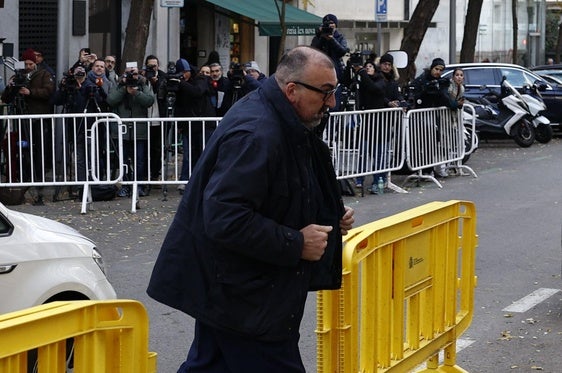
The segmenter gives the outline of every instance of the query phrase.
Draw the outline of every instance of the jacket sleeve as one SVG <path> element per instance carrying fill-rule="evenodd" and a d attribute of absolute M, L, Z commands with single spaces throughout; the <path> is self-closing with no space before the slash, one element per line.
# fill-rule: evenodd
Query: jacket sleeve
<path fill-rule="evenodd" d="M 361 76 L 360 89 L 365 90 L 368 94 L 373 95 L 377 95 L 384 96 L 385 83 L 383 78 L 376 75 L 374 79 L 370 77 L 364 69 L 361 69 L 359 72 L 360 78 Z"/>

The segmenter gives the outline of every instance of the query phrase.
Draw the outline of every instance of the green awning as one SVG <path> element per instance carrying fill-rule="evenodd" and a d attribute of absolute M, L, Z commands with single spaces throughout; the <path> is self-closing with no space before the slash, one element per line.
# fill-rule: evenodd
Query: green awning
<path fill-rule="evenodd" d="M 277 1 L 281 10 L 282 2 L 277 0 L 207 0 L 207 1 L 220 7 L 254 20 L 259 28 L 259 32 L 260 36 L 281 36 L 281 29 L 278 12 L 274 1 Z M 322 18 L 293 6 L 285 4 L 285 20 L 287 27 L 287 36 L 308 35 L 314 35 L 317 29 L 322 22 Z"/>

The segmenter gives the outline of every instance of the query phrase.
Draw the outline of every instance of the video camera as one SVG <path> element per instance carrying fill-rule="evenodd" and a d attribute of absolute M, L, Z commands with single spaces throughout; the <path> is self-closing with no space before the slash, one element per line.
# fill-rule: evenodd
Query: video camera
<path fill-rule="evenodd" d="M 149 80 L 155 77 L 156 76 L 156 72 L 155 69 L 156 65 L 147 65 L 144 70 L 145 74 L 144 75 L 147 80 Z"/>
<path fill-rule="evenodd" d="M 181 80 L 183 80 L 183 74 L 176 71 L 176 66 L 174 62 L 170 61 L 167 66 L 167 74 L 165 86 L 167 93 L 173 93 L 178 91 Z"/>
<path fill-rule="evenodd" d="M 240 88 L 242 85 L 244 81 L 244 72 L 242 66 L 238 63 L 233 63 L 231 66 L 231 71 L 229 75 L 229 79 L 230 79 L 235 89 L 236 88 Z"/>
<path fill-rule="evenodd" d="M 16 63 L 14 67 L 16 68 L 15 73 L 15 74 L 12 81 L 13 87 L 18 89 L 21 88 L 26 87 L 29 82 L 29 77 L 25 70 L 25 66 L 23 62 L 21 61 Z"/>

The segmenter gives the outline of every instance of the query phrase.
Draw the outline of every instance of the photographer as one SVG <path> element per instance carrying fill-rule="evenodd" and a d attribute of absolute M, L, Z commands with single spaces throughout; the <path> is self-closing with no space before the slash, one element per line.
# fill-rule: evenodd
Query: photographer
<path fill-rule="evenodd" d="M 145 78 L 140 75 L 137 67 L 131 67 L 126 69 L 124 74 L 119 81 L 119 86 L 111 90 L 107 97 L 107 102 L 116 114 L 123 118 L 148 118 L 148 110 L 154 103 L 155 97 L 149 84 Z M 127 131 L 123 138 L 123 156 L 124 162 L 129 164 L 129 170 L 135 170 L 137 180 L 147 180 L 147 175 L 148 171 L 147 164 L 148 157 L 147 152 L 148 124 L 147 120 L 134 123 L 127 122 Z M 130 192 L 128 186 L 122 186 L 118 193 L 119 196 L 124 197 L 129 196 Z M 141 184 L 138 189 L 139 196 L 146 196 L 148 192 Z M 116 128 L 112 127 L 112 136 L 117 136 Z"/>
<path fill-rule="evenodd" d="M 152 106 L 149 108 L 148 117 L 152 118 L 167 117 L 167 112 L 166 94 L 160 94 L 166 83 L 166 73 L 160 69 L 159 60 L 155 55 L 150 55 L 145 58 L 145 66 L 141 73 L 148 82 L 156 99 Z M 149 131 L 150 133 L 149 151 L 150 155 L 149 174 L 150 180 L 157 180 L 161 171 L 162 165 L 161 159 L 162 150 L 161 121 L 155 121 L 150 123 Z"/>
<path fill-rule="evenodd" d="M 75 62 L 69 70 L 73 70 L 75 67 L 80 66 L 84 67 L 87 73 L 88 72 L 92 69 L 94 62 L 98 59 L 96 54 L 92 53 L 90 49 L 91 48 L 81 48 L 79 52 L 78 60 Z"/>
<path fill-rule="evenodd" d="M 10 80 L 2 96 L 2 101 L 10 105 L 10 114 L 49 114 L 53 112 L 53 107 L 51 103 L 51 98 L 55 90 L 55 84 L 50 73 L 37 67 L 35 51 L 29 48 L 21 55 L 25 65 L 25 70 L 18 70 Z M 42 122 L 38 120 L 27 120 L 22 122 L 22 139 L 29 141 L 29 148 L 25 149 L 22 160 L 24 167 L 22 176 L 24 180 L 31 180 L 32 172 L 35 180 L 40 182 L 44 180 L 44 176 L 52 167 L 52 146 L 50 142 L 52 131 L 52 127 L 48 121 Z M 43 204 L 42 188 L 37 188 L 38 194 L 35 204 Z M 33 159 L 31 159 L 29 149 L 33 147 Z"/>
<path fill-rule="evenodd" d="M 254 77 L 246 72 L 244 67 L 238 63 L 231 63 L 227 76 L 230 82 L 229 89 L 225 93 L 225 103 L 229 108 L 233 105 L 240 99 L 250 92 L 260 87 L 260 84 Z"/>
<path fill-rule="evenodd" d="M 212 80 L 207 76 L 196 74 L 192 74 L 192 70 L 187 60 L 181 58 L 176 63 L 176 71 L 183 75 L 178 87 L 175 111 L 175 117 L 212 117 L 216 115 L 213 105 L 211 104 L 212 84 Z M 193 122 L 179 122 L 179 129 L 182 133 L 183 155 L 183 159 L 180 180 L 188 181 L 191 169 L 195 166 L 203 150 L 203 135 L 207 139 L 213 129 L 198 120 Z M 186 186 L 182 184 L 177 188 L 181 194 Z"/>
<path fill-rule="evenodd" d="M 349 51 L 345 37 L 337 29 L 338 20 L 336 16 L 332 14 L 328 14 L 324 16 L 323 21 L 311 43 L 311 46 L 321 50 L 331 58 L 335 66 L 337 77 L 339 82 L 342 82 L 344 78 L 345 65 L 343 63 L 342 57 Z M 341 94 L 342 86 L 336 91 L 336 105 L 331 111 L 339 111 L 341 104 Z"/>
<path fill-rule="evenodd" d="M 445 67 L 445 61 L 441 58 L 434 58 L 429 69 L 425 71 L 413 81 L 412 86 L 413 86 L 414 102 L 416 108 L 428 108 L 444 106 L 451 107 L 451 102 L 448 91 L 450 83 L 448 79 L 440 77 Z M 428 159 L 431 159 L 430 155 L 435 153 L 435 149 L 430 149 L 431 145 L 429 141 L 424 141 L 421 145 L 420 151 L 426 154 Z M 441 140 L 441 123 L 438 116 L 435 123 L 427 125 L 435 125 L 437 136 L 437 143 L 439 144 Z M 433 171 L 440 177 L 447 177 L 448 175 L 443 166 L 439 165 L 434 167 Z M 425 174 L 432 174 L 432 168 L 427 168 L 421 171 Z"/>
<path fill-rule="evenodd" d="M 59 89 L 55 92 L 54 99 L 54 104 L 56 105 L 63 106 L 63 113 L 82 113 L 85 108 L 87 100 L 87 95 L 85 91 L 84 84 L 86 77 L 85 69 L 81 66 L 78 66 L 68 73 L 65 73 L 59 85 Z"/>
<path fill-rule="evenodd" d="M 426 70 L 412 82 L 414 93 L 414 101 L 417 108 L 426 108 L 444 106 L 450 107 L 450 104 L 448 91 L 450 80 L 440 77 L 445 67 L 444 59 L 436 58 L 432 61 L 430 68 Z"/>

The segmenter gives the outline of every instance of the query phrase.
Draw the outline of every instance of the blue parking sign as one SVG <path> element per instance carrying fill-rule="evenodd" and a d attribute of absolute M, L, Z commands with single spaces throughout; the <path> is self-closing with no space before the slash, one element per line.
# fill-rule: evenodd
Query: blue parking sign
<path fill-rule="evenodd" d="M 387 19 L 387 0 L 375 0 L 375 4 L 376 12 L 375 18 L 377 22 L 386 21 Z"/>

